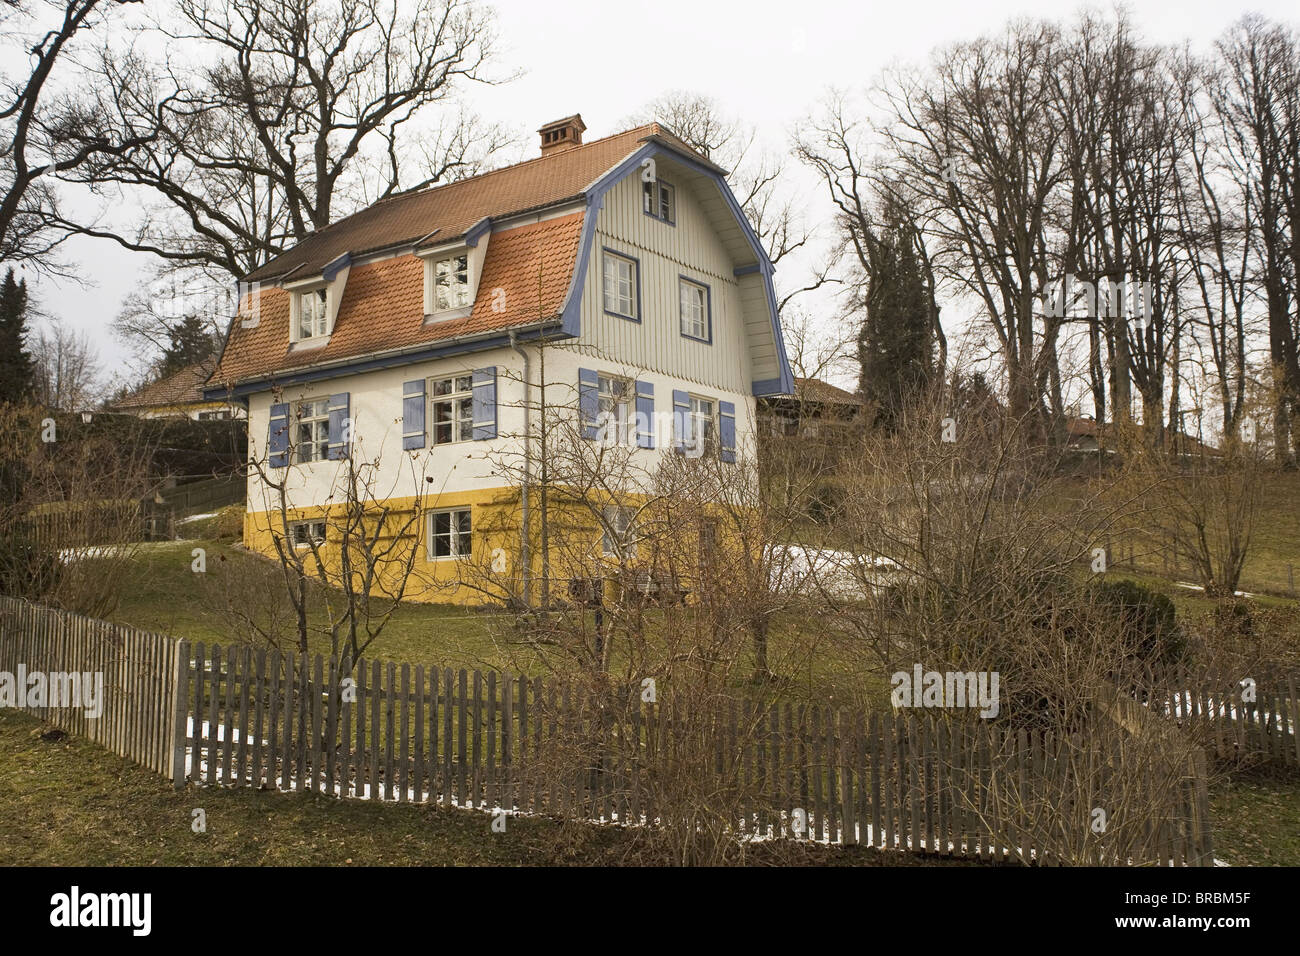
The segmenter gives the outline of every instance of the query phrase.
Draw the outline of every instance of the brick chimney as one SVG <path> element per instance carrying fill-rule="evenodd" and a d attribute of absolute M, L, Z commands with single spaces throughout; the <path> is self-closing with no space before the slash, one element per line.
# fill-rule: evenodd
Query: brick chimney
<path fill-rule="evenodd" d="M 539 129 L 541 144 L 541 155 L 545 156 L 571 149 L 582 144 L 582 134 L 586 128 L 579 113 L 568 117 L 548 123 Z"/>

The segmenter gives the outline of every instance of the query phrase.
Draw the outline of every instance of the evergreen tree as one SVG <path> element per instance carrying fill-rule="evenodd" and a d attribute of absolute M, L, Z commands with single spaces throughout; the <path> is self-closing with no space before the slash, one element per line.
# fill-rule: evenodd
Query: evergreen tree
<path fill-rule="evenodd" d="M 211 331 L 202 318 L 196 315 L 187 315 L 169 329 L 169 344 L 159 364 L 159 377 L 165 377 L 206 359 L 213 354 L 215 345 Z"/>
<path fill-rule="evenodd" d="M 880 230 L 863 236 L 870 268 L 865 280 L 860 304 L 864 317 L 858 336 L 859 388 L 863 397 L 876 408 L 876 421 L 888 429 L 894 426 L 906 402 L 929 385 L 934 369 L 933 306 L 918 254 L 916 232 L 901 214 L 889 211 Z"/>
<path fill-rule="evenodd" d="M 27 347 L 28 294 L 25 280 L 16 281 L 14 271 L 11 267 L 0 285 L 0 402 L 18 403 L 31 397 L 34 383 L 35 363 Z"/>

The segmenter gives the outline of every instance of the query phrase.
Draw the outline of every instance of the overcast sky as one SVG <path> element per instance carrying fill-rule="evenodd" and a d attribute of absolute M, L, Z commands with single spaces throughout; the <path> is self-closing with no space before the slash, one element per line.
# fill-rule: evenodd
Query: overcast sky
<path fill-rule="evenodd" d="M 726 110 L 756 125 L 767 147 L 785 149 L 792 128 L 809 114 L 827 88 L 861 89 L 892 63 L 922 61 L 934 47 L 998 31 L 1009 18 L 1023 16 L 1070 20 L 1082 7 L 1077 4 L 1054 5 L 1009 0 L 891 0 L 885 3 L 838 0 L 800 0 L 796 3 L 660 0 L 652 5 L 591 0 L 500 0 L 492 5 L 498 13 L 499 69 L 523 71 L 519 79 L 502 87 L 473 87 L 468 100 L 487 119 L 510 124 L 523 136 L 524 155 L 536 155 L 535 129 L 546 121 L 580 111 L 591 139 L 619 131 L 627 117 L 667 90 L 684 89 L 710 95 Z M 150 257 L 125 252 L 107 240 L 69 241 L 63 256 L 83 278 L 83 284 L 39 278 L 32 283 L 44 309 L 92 335 L 110 369 L 127 355 L 108 327 L 126 293 L 146 280 Z M 1283 20 L 1296 18 L 1295 0 L 1254 0 L 1244 3 L 1204 0 L 1147 0 L 1126 5 L 1139 32 L 1152 41 L 1187 42 L 1203 50 L 1235 19 L 1250 10 Z M 824 220 L 819 194 L 808 184 L 809 213 Z"/>

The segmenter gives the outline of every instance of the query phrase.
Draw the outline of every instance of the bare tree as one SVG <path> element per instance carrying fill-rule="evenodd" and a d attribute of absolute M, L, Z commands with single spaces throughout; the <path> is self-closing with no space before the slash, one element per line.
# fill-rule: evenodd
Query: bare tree
<path fill-rule="evenodd" d="M 84 331 L 74 331 L 57 319 L 50 319 L 45 326 L 38 329 L 31 345 L 35 368 L 33 395 L 36 401 L 48 408 L 63 411 L 80 411 L 88 409 L 99 401 L 102 392 L 101 371 L 97 350 Z"/>
<path fill-rule="evenodd" d="M 1295 272 L 1300 262 L 1300 190 L 1296 185 L 1300 172 L 1300 59 L 1295 32 L 1254 15 L 1244 18 L 1216 44 L 1221 72 L 1214 93 L 1215 109 L 1223 125 L 1234 164 L 1248 176 L 1250 205 L 1256 225 L 1250 233 L 1258 263 L 1258 281 L 1267 309 L 1269 350 L 1277 398 L 1273 411 L 1275 459 L 1280 466 L 1295 467 L 1298 441 L 1294 421 L 1300 402 L 1300 291 Z"/>
<path fill-rule="evenodd" d="M 182 90 L 158 115 L 158 136 L 121 156 L 84 169 L 83 181 L 142 189 L 158 203 L 142 221 L 81 230 L 180 264 L 199 265 L 218 274 L 241 277 L 346 213 L 401 190 L 417 189 L 477 172 L 510 141 L 500 129 L 483 124 L 453 103 L 456 92 L 465 81 L 491 82 L 486 70 L 493 44 L 491 16 L 459 0 L 312 2 L 305 0 L 178 0 L 174 15 L 156 17 L 143 38 L 176 51 L 158 65 L 134 50 L 106 50 L 97 69 L 118 126 L 131 129 L 152 115 L 161 90 Z"/>
<path fill-rule="evenodd" d="M 77 40 L 121 15 L 121 8 L 135 0 L 40 0 L 32 4 L 9 3 L 3 22 L 7 36 L 17 38 L 24 48 L 28 64 L 14 76 L 5 75 L 0 86 L 0 261 L 29 263 L 46 271 L 59 271 L 52 254 L 69 233 L 69 226 L 59 210 L 55 179 L 72 176 L 143 145 L 152 138 L 157 105 L 141 95 L 132 121 L 111 128 L 94 95 L 86 93 L 73 81 L 78 66 L 73 60 Z"/>

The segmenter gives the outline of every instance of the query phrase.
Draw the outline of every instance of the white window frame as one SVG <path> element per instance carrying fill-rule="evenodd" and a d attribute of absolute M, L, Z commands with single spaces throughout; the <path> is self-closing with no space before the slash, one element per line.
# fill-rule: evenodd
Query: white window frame
<path fill-rule="evenodd" d="M 308 549 L 314 545 L 319 546 L 325 542 L 327 533 L 327 524 L 325 519 L 321 518 L 292 521 L 288 523 L 290 542 L 295 549 Z M 311 536 L 311 540 L 300 541 L 298 532 L 303 529 L 307 529 L 307 533 Z"/>
<path fill-rule="evenodd" d="M 327 284 L 294 291 L 292 299 L 292 308 L 291 341 L 296 342 L 313 342 L 328 338 L 332 331 L 330 323 L 331 305 L 331 293 Z M 303 324 L 308 312 L 304 305 L 310 301 L 312 311 L 319 308 L 319 313 L 312 316 L 313 320 L 308 334 L 304 334 Z"/>
<path fill-rule="evenodd" d="M 653 181 L 644 183 L 643 188 L 643 213 L 671 225 L 676 225 L 676 215 L 675 186 L 661 178 Z"/>
<path fill-rule="evenodd" d="M 291 461 L 295 464 L 306 464 L 317 461 L 327 460 L 330 439 L 329 420 L 329 400 L 325 397 L 305 399 L 292 403 L 291 438 Z M 311 436 L 305 443 L 300 436 L 300 428 L 306 424 L 313 431 Z M 312 414 L 304 416 L 303 411 L 305 406 L 312 406 Z M 305 457 L 303 453 L 303 449 L 311 449 L 311 454 Z"/>
<path fill-rule="evenodd" d="M 708 285 L 683 277 L 679 277 L 679 331 L 682 336 L 706 343 L 710 341 L 710 291 Z M 693 293 L 698 293 L 698 332 L 687 328 L 687 300 L 683 297 L 688 290 Z"/>
<path fill-rule="evenodd" d="M 466 247 L 430 257 L 426 264 L 429 298 L 427 311 L 434 319 L 441 320 L 465 317 L 472 311 L 474 292 L 470 250 Z M 440 307 L 439 298 L 440 267 L 447 263 L 457 263 L 456 269 L 441 273 L 445 275 L 463 275 L 463 283 L 456 283 L 459 290 L 455 304 Z M 459 264 L 463 260 L 463 267 Z"/>
<path fill-rule="evenodd" d="M 709 431 L 705 434 L 701 455 L 716 454 L 720 451 L 719 426 L 719 401 L 715 398 L 690 393 L 689 398 L 689 410 L 686 416 L 686 434 L 678 437 L 684 449 L 693 449 L 699 446 L 694 438 L 701 423 L 707 423 Z M 702 410 L 703 403 L 709 403 L 711 410 L 706 416 Z"/>
<path fill-rule="evenodd" d="M 454 560 L 471 557 L 473 553 L 473 542 L 472 509 L 468 506 L 463 507 L 438 509 L 428 512 L 426 528 L 427 544 L 426 551 L 429 561 Z M 436 554 L 435 540 L 443 536 L 435 532 L 435 520 L 441 516 L 450 516 L 447 534 L 449 553 L 444 555 Z M 462 531 L 460 525 L 460 515 L 464 515 L 469 527 Z M 461 548 L 462 539 L 467 540 L 467 547 Z"/>
<path fill-rule="evenodd" d="M 636 556 L 637 548 L 635 521 L 636 510 L 630 507 L 615 505 L 606 505 L 602 511 L 604 522 L 602 528 L 602 552 L 604 556 L 625 560 Z M 618 540 L 613 539 L 615 534 Z"/>
<path fill-rule="evenodd" d="M 449 445 L 473 440 L 473 388 L 472 375 L 468 372 L 432 377 L 426 383 L 427 404 L 426 413 L 426 424 L 429 446 Z M 439 440 L 437 428 L 438 422 L 436 410 L 439 405 L 451 405 L 452 416 L 449 420 L 452 436 L 449 440 Z M 451 382 L 451 391 L 437 395 L 437 386 L 444 382 Z"/>
<path fill-rule="evenodd" d="M 635 421 L 635 381 L 621 376 L 597 373 L 597 426 L 616 429 L 616 440 L 612 440 L 607 430 L 603 436 L 607 444 L 635 444 L 636 438 Z M 614 391 L 616 387 L 623 389 L 620 395 Z M 613 412 L 612 419 L 606 416 L 609 412 Z"/>
<path fill-rule="evenodd" d="M 635 258 L 604 248 L 602 256 L 602 305 L 605 312 L 618 317 L 634 321 L 640 321 L 639 308 L 639 263 Z M 611 290 L 610 263 L 627 266 L 629 294 L 626 299 L 628 306 L 626 313 L 621 308 L 625 300 L 622 294 L 623 275 L 616 271 L 613 277 L 614 285 L 618 287 Z"/>

